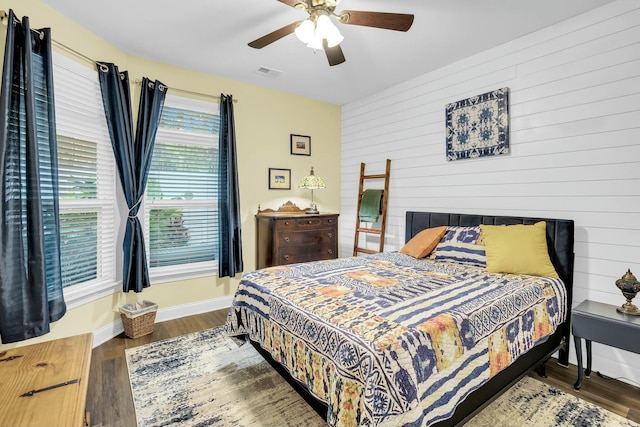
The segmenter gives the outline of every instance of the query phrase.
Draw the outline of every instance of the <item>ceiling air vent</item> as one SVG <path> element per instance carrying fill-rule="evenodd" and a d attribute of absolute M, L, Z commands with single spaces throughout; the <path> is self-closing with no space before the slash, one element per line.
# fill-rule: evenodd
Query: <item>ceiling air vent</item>
<path fill-rule="evenodd" d="M 274 79 L 279 77 L 282 72 L 278 70 L 272 69 L 262 66 L 261 66 L 254 72 L 256 73 L 263 76 Z"/>

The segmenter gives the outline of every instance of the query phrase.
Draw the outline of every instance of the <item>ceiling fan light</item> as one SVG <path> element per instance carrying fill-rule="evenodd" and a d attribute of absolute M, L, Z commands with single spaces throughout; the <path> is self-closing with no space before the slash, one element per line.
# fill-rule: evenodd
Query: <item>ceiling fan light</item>
<path fill-rule="evenodd" d="M 320 15 L 317 19 L 316 23 L 315 36 L 318 45 L 322 46 L 322 40 L 326 38 L 328 47 L 333 47 L 341 43 L 344 38 L 338 29 L 327 15 Z"/>
<path fill-rule="evenodd" d="M 326 38 L 328 47 L 332 48 L 333 47 L 340 44 L 344 39 L 344 38 L 338 29 L 334 26 L 332 31 L 330 32 Z"/>
<path fill-rule="evenodd" d="M 308 19 L 303 21 L 300 25 L 296 27 L 295 32 L 297 38 L 302 42 L 308 44 L 313 40 L 315 33 L 314 23 Z"/>
<path fill-rule="evenodd" d="M 332 27 L 335 28 L 334 24 L 332 23 L 330 18 L 326 15 L 321 15 L 317 17 L 316 24 L 316 33 L 323 35 L 329 32 L 330 32 Z"/>
<path fill-rule="evenodd" d="M 314 37 L 308 42 L 306 46 L 315 50 L 319 50 L 323 49 L 323 39 L 319 37 L 315 36 L 317 37 Z"/>

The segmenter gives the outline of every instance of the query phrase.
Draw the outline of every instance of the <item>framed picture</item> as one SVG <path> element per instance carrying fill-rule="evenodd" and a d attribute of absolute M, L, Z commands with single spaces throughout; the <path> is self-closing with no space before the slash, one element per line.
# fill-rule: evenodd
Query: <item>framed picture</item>
<path fill-rule="evenodd" d="M 300 155 L 311 156 L 311 137 L 303 135 L 292 134 L 290 135 L 291 153 L 293 155 Z"/>
<path fill-rule="evenodd" d="M 278 189 L 291 190 L 291 169 L 269 168 L 269 178 L 268 176 L 269 184 L 269 189 Z"/>
<path fill-rule="evenodd" d="M 510 150 L 509 143 L 509 129 L 508 88 L 502 88 L 493 91 L 448 104 L 446 108 L 446 155 L 448 161 L 503 155 L 509 154 Z"/>

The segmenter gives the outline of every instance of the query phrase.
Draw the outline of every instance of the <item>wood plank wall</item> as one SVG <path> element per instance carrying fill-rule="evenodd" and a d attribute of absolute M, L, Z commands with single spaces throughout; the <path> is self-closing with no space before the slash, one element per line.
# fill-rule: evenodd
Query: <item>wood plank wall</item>
<path fill-rule="evenodd" d="M 340 250 L 343 257 L 352 253 L 360 162 L 367 163 L 367 173 L 382 173 L 386 157 L 392 159 L 388 216 L 385 251 L 398 250 L 404 242 L 404 214 L 408 210 L 536 216 L 573 219 L 576 224 L 574 305 L 586 298 L 620 306 L 625 301 L 614 283 L 630 268 L 640 279 L 640 1 L 619 0 L 612 3 L 343 106 L 342 118 Z M 510 155 L 497 157 L 447 162 L 445 158 L 445 108 L 448 103 L 497 89 L 508 86 L 510 93 Z M 640 385 L 640 356 L 594 344 L 594 370 Z M 368 247 L 376 248 L 377 238 L 367 238 Z M 575 352 L 572 347 L 571 361 L 575 363 Z"/>

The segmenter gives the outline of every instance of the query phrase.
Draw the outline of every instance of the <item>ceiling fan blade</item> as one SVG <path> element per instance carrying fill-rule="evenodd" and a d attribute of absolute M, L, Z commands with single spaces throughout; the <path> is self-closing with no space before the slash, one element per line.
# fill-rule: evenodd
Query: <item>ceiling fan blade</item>
<path fill-rule="evenodd" d="M 414 15 L 410 14 L 391 13 L 381 12 L 357 11 L 345 10 L 340 13 L 340 21 L 345 24 L 356 25 L 379 28 L 407 32 L 412 25 L 414 19 Z"/>
<path fill-rule="evenodd" d="M 333 47 L 328 47 L 327 41 L 325 38 L 323 41 L 323 47 L 327 57 L 330 66 L 335 66 L 345 62 L 345 57 L 339 44 Z"/>
<path fill-rule="evenodd" d="M 260 49 L 290 34 L 294 32 L 296 28 L 302 21 L 296 21 L 255 40 L 247 44 L 251 47 L 256 49 Z"/>

